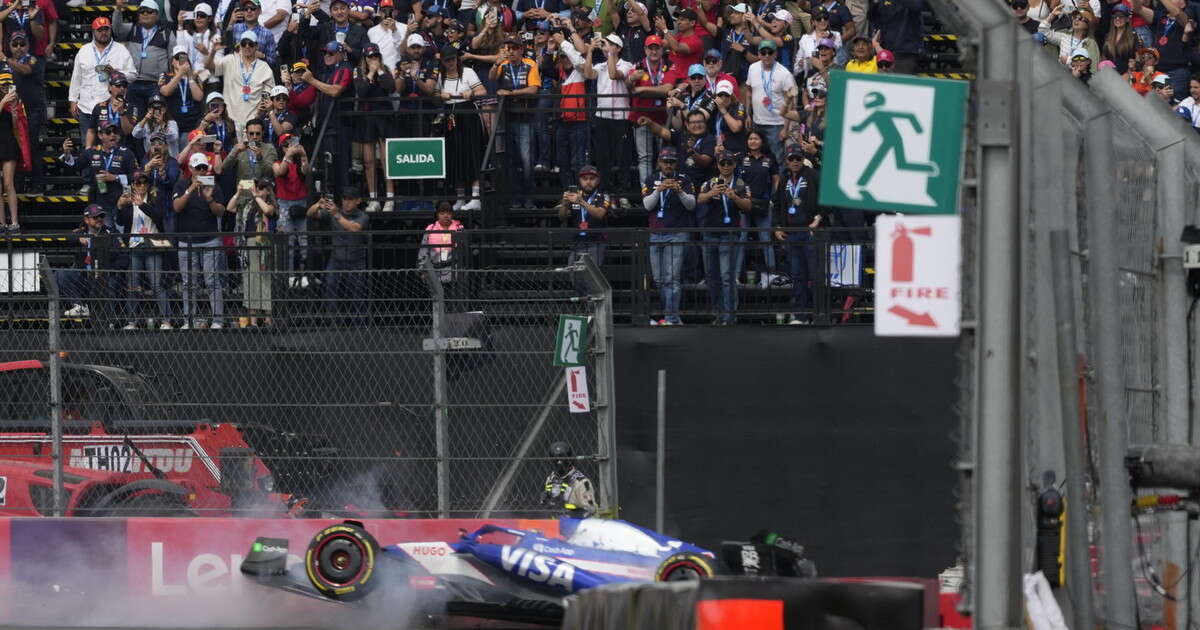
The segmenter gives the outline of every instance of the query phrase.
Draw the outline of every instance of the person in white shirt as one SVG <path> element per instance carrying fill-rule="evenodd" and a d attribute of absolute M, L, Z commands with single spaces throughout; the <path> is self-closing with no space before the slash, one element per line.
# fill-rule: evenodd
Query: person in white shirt
<path fill-rule="evenodd" d="M 403 57 L 408 29 L 408 24 L 397 22 L 394 18 L 394 8 L 391 0 L 386 0 L 380 3 L 379 13 L 381 18 L 379 23 L 368 30 L 367 34 L 369 41 L 378 45 L 384 67 L 392 70 L 396 69 L 396 64 Z"/>
<path fill-rule="evenodd" d="M 124 45 L 114 44 L 110 18 L 102 16 L 92 20 L 93 41 L 83 45 L 75 56 L 68 94 L 71 114 L 78 120 L 82 139 L 86 136 L 87 130 L 91 125 L 91 114 L 96 105 L 109 98 L 108 79 L 110 72 L 117 71 L 129 76 L 136 76 L 136 70 L 132 57 Z"/>
<path fill-rule="evenodd" d="M 1189 96 L 1182 101 L 1176 106 L 1175 111 L 1195 128 L 1200 129 L 1200 78 L 1194 77 L 1189 80 Z"/>
<path fill-rule="evenodd" d="M 224 77 L 222 92 L 224 96 L 229 116 L 235 123 L 238 136 L 241 137 L 246 123 L 256 117 L 257 106 L 261 100 L 270 98 L 270 91 L 275 85 L 273 72 L 269 65 L 256 57 L 258 39 L 255 31 L 247 30 L 240 35 L 236 53 L 227 55 L 219 52 L 215 63 L 211 52 L 206 58 L 205 66 L 216 76 Z"/>
<path fill-rule="evenodd" d="M 594 159 L 601 176 L 601 185 L 610 190 L 619 192 L 637 190 L 638 186 L 629 165 L 630 148 L 629 143 L 632 136 L 632 126 L 628 119 L 630 102 L 626 76 L 634 70 L 634 64 L 621 58 L 624 43 L 621 37 L 614 33 L 604 37 L 606 58 L 604 62 L 586 66 L 583 72 L 585 79 L 596 81 L 597 107 L 594 119 L 595 135 Z M 620 197 L 621 207 L 627 207 L 629 202 L 625 197 Z"/>
<path fill-rule="evenodd" d="M 782 116 L 782 112 L 793 109 L 796 101 L 797 87 L 794 78 L 790 72 L 780 64 L 776 63 L 777 46 L 772 40 L 764 38 L 759 45 L 759 61 L 752 63 L 748 70 L 746 84 L 750 88 L 742 91 L 745 107 L 751 117 L 754 127 L 765 135 L 775 157 L 782 155 L 788 125 L 788 121 Z"/>
<path fill-rule="evenodd" d="M 259 22 L 272 33 L 277 43 L 279 42 L 290 18 L 292 7 L 292 0 L 262 0 Z"/>
<path fill-rule="evenodd" d="M 179 11 L 178 28 L 176 35 L 176 46 L 186 48 L 191 67 L 197 69 L 197 75 L 201 82 L 207 81 L 211 73 L 204 66 L 204 59 L 214 45 L 220 46 L 220 37 L 218 29 L 213 18 L 213 9 L 209 4 L 202 2 L 195 5 L 192 10 L 192 20 L 183 19 L 185 12 Z"/>

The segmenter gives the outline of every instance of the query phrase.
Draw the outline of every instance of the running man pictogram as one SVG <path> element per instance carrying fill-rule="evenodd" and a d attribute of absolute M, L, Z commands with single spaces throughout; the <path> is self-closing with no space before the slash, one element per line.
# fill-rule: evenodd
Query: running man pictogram
<path fill-rule="evenodd" d="M 872 112 L 858 124 L 851 127 L 851 132 L 860 133 L 873 125 L 880 134 L 882 141 L 857 182 L 864 199 L 873 199 L 865 189 L 889 153 L 893 153 L 897 169 L 929 173 L 931 177 L 937 177 L 939 173 L 938 164 L 931 162 L 909 162 L 906 156 L 903 141 L 897 126 L 897 120 L 907 120 L 918 135 L 924 132 L 914 113 L 890 111 L 879 108 L 886 104 L 886 99 L 881 92 L 871 91 L 864 98 L 864 106 Z"/>

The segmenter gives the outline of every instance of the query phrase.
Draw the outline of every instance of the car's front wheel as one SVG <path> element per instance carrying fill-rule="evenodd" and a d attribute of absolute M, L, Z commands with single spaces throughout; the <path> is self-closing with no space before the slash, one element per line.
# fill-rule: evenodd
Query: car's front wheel
<path fill-rule="evenodd" d="M 655 581 L 670 581 L 689 580 L 713 577 L 716 573 L 714 561 L 703 555 L 690 552 L 682 552 L 673 555 L 664 560 L 657 569 L 655 576 Z"/>
<path fill-rule="evenodd" d="M 311 583 L 321 593 L 330 598 L 346 601 L 362 599 L 373 589 L 377 581 L 376 563 L 379 556 L 379 546 L 373 537 L 357 524 L 347 522 L 326 528 L 314 536 L 307 549 L 305 560 L 306 571 Z"/>

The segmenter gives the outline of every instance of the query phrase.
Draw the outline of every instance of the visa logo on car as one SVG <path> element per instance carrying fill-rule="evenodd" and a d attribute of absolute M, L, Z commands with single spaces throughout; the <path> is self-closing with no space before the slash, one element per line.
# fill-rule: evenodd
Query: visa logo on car
<path fill-rule="evenodd" d="M 501 563 L 504 570 L 532 581 L 545 584 L 551 587 L 558 587 L 568 592 L 574 592 L 575 567 L 569 564 L 561 562 L 553 557 L 543 555 L 528 549 L 506 545 L 501 548 Z"/>

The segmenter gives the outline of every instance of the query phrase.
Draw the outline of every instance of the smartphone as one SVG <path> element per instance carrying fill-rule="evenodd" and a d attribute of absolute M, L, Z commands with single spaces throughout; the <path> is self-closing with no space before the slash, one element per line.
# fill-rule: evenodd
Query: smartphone
<path fill-rule="evenodd" d="M 24 8 L 28 9 L 31 5 L 31 0 L 23 0 L 22 5 Z"/>
<path fill-rule="evenodd" d="M 290 147 L 294 146 L 298 146 L 300 143 L 300 138 L 296 137 L 292 137 L 291 139 L 290 137 L 286 145 Z"/>
<path fill-rule="evenodd" d="M 576 193 L 580 192 L 580 187 L 577 185 L 569 185 L 567 188 L 567 192 L 572 193 Z"/>
<path fill-rule="evenodd" d="M 214 135 L 206 135 L 202 137 L 201 142 L 203 144 L 215 144 L 219 142 L 218 136 Z"/>
<path fill-rule="evenodd" d="M 201 175 L 197 176 L 197 180 L 201 185 L 206 186 L 215 186 L 215 176 L 209 175 Z"/>
<path fill-rule="evenodd" d="M 260 145 L 258 141 L 250 141 L 249 143 L 248 141 L 248 146 L 255 149 L 259 148 Z"/>
<path fill-rule="evenodd" d="M 188 21 L 190 20 L 194 20 L 194 11 L 186 11 L 184 12 L 183 13 L 183 20 Z"/>
<path fill-rule="evenodd" d="M 254 181 L 249 179 L 244 179 L 238 181 L 238 188 L 241 190 L 248 190 L 252 189 L 254 185 Z"/>

